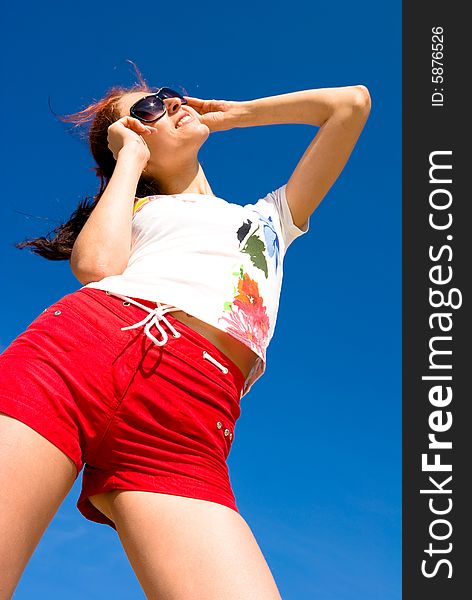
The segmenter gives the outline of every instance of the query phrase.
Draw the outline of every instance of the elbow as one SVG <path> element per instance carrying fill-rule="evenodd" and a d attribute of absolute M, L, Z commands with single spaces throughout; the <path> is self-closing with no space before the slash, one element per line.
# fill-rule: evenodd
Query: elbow
<path fill-rule="evenodd" d="M 352 123 L 365 124 L 369 116 L 371 106 L 370 93 L 366 86 L 360 85 L 350 86 L 350 93 L 344 96 L 341 102 L 338 103 L 333 113 L 336 120 L 344 123 L 350 127 Z"/>
<path fill-rule="evenodd" d="M 370 93 L 367 87 L 361 84 L 354 86 L 355 92 L 353 98 L 353 104 L 356 110 L 357 110 L 368 115 L 371 109 L 371 98 Z"/>
<path fill-rule="evenodd" d="M 85 256 L 83 252 L 79 253 L 74 245 L 69 261 L 72 273 L 84 286 L 88 283 L 100 281 L 106 277 L 123 274 L 128 265 L 129 256 L 118 257 L 115 255 L 112 260 L 107 256 Z"/>
<path fill-rule="evenodd" d="M 126 267 L 122 269 L 120 268 L 110 268 L 106 268 L 96 265 L 93 266 L 89 265 L 84 265 L 71 261 L 70 263 L 71 271 L 78 281 L 83 285 L 87 285 L 88 283 L 100 281 L 106 277 L 122 274 Z"/>
<path fill-rule="evenodd" d="M 75 264 L 70 263 L 71 270 L 76 279 L 83 285 L 87 285 L 88 283 L 95 282 L 102 280 L 107 275 L 102 272 L 100 272 L 97 270 L 87 269 Z"/>

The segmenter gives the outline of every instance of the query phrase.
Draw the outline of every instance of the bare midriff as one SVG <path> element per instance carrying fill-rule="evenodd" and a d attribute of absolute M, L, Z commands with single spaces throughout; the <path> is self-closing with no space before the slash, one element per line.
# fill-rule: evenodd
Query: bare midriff
<path fill-rule="evenodd" d="M 237 365 L 246 378 L 258 357 L 250 348 L 229 334 L 181 310 L 169 313 L 202 335 L 207 339 Z"/>

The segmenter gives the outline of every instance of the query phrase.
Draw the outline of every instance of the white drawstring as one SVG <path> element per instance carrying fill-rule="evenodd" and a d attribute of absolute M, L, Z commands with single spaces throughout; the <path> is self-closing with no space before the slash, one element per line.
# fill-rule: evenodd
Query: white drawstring
<path fill-rule="evenodd" d="M 228 368 L 223 365 L 213 357 L 206 351 L 204 349 L 203 353 L 203 357 L 208 360 L 214 364 L 220 369 L 221 369 L 224 374 L 228 373 Z"/>
<path fill-rule="evenodd" d="M 142 325 L 146 324 L 144 330 L 147 336 L 157 345 L 162 346 L 167 342 L 168 338 L 167 333 L 159 323 L 160 320 L 164 321 L 172 332 L 175 337 L 180 337 L 181 333 L 177 331 L 164 315 L 168 312 L 182 310 L 169 304 L 163 304 L 156 302 L 157 306 L 153 309 L 129 297 L 116 293 L 106 291 L 106 295 L 113 295 L 142 308 L 149 313 L 144 319 L 132 325 L 120 328 L 122 331 L 137 328 Z M 203 357 L 217 366 L 223 373 L 227 374 L 230 370 L 218 361 L 205 350 L 203 350 Z M 155 325 L 161 333 L 163 338 L 160 342 L 150 332 L 151 325 Z"/>
<path fill-rule="evenodd" d="M 168 312 L 180 310 L 180 309 L 167 304 L 163 304 L 156 302 L 157 305 L 155 309 L 151 309 L 151 308 L 138 302 L 132 298 L 127 297 L 120 294 L 106 291 L 107 295 L 113 295 L 119 297 L 144 309 L 149 313 L 143 320 L 130 326 L 122 327 L 121 331 L 136 328 L 147 323 L 144 329 L 147 336 L 157 345 L 162 346 L 167 342 L 168 338 L 167 333 L 159 323 L 160 320 L 164 321 L 168 326 L 175 338 L 176 337 L 180 337 L 181 333 L 177 331 L 164 315 Z M 153 324 L 158 328 L 162 335 L 163 339 L 160 341 L 153 336 L 149 331 Z"/>

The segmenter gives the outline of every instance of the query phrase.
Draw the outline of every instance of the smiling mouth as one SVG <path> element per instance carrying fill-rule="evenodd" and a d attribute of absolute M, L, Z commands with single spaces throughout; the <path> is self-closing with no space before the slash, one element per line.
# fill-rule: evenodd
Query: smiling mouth
<path fill-rule="evenodd" d="M 185 125 L 190 122 L 195 118 L 187 112 L 186 114 L 182 116 L 179 120 L 176 125 L 176 128 L 179 128 Z"/>

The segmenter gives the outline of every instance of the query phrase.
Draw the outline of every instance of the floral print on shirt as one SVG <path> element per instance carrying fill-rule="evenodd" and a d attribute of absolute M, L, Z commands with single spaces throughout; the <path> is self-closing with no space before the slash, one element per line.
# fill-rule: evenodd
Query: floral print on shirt
<path fill-rule="evenodd" d="M 245 342 L 249 341 L 253 348 L 264 355 L 270 326 L 266 308 L 263 303 L 263 299 L 260 295 L 257 281 L 251 279 L 249 275 L 244 272 L 244 267 L 242 264 L 239 271 L 232 274 L 238 276 L 237 286 L 234 287 L 234 297 L 232 302 L 225 302 L 224 310 L 228 312 L 219 319 L 225 322 L 227 326 L 226 331 L 238 339 Z"/>
<path fill-rule="evenodd" d="M 246 343 L 249 342 L 253 349 L 260 355 L 265 355 L 270 327 L 270 323 L 266 307 L 259 291 L 258 282 L 250 277 L 248 273 L 244 271 L 244 265 L 240 265 L 239 271 L 233 272 L 233 276 L 238 276 L 237 284 L 233 286 L 233 300 L 224 302 L 224 308 L 225 314 L 218 320 L 226 323 L 226 331 L 238 339 Z M 263 271 L 266 279 L 269 275 L 269 266 L 266 258 L 274 257 L 276 274 L 279 264 L 280 247 L 278 236 L 271 217 L 266 217 L 257 211 L 252 209 L 257 216 L 257 220 L 253 221 L 247 218 L 239 228 L 236 233 L 240 251 L 249 255 L 252 264 L 257 268 Z M 262 229 L 264 236 L 264 241 L 256 234 Z"/>
<path fill-rule="evenodd" d="M 251 220 L 247 219 L 237 231 L 237 236 L 240 246 L 240 251 L 249 254 L 252 264 L 263 271 L 266 278 L 268 278 L 268 267 L 266 257 L 264 253 L 265 249 L 265 244 L 256 233 L 259 228 L 258 226 L 248 237 L 248 233 L 251 231 L 253 224 Z M 246 240 L 242 248 L 241 245 L 245 239 Z"/>
<path fill-rule="evenodd" d="M 240 246 L 246 240 L 244 246 L 239 250 L 248 254 L 254 266 L 260 269 L 264 272 L 266 279 L 268 278 L 268 266 L 265 251 L 268 252 L 269 257 L 275 256 L 275 271 L 278 268 L 280 251 L 279 240 L 271 217 L 267 218 L 257 211 L 253 210 L 257 215 L 260 222 L 256 226 L 255 230 L 247 237 L 253 226 L 253 222 L 248 218 L 237 231 L 237 236 Z M 260 238 L 257 233 L 261 227 L 261 221 L 265 240 L 265 244 Z"/>
<path fill-rule="evenodd" d="M 245 272 L 243 264 L 238 271 L 233 272 L 233 276 L 238 277 L 237 285 L 233 285 L 233 300 L 224 303 L 225 314 L 217 320 L 226 322 L 226 331 L 236 338 L 247 344 L 248 340 L 255 351 L 260 355 L 265 356 L 265 350 L 267 346 L 270 327 L 270 322 L 264 300 L 260 294 L 258 282 Z M 266 258 L 274 258 L 274 277 L 279 265 L 280 248 L 279 239 L 271 216 L 266 217 L 256 210 L 250 209 L 258 217 L 253 221 L 247 218 L 236 232 L 240 252 L 248 254 L 252 264 L 263 272 L 267 280 L 269 276 L 269 266 Z M 263 233 L 264 239 L 259 238 L 258 233 Z"/>
<path fill-rule="evenodd" d="M 263 230 L 265 238 L 266 246 L 268 253 L 270 257 L 275 256 L 275 267 L 277 272 L 279 260 L 280 250 L 279 239 L 273 223 L 272 217 L 270 215 L 268 218 L 263 215 L 257 211 L 253 209 L 253 210 L 258 216 L 259 220 L 263 222 Z"/>

